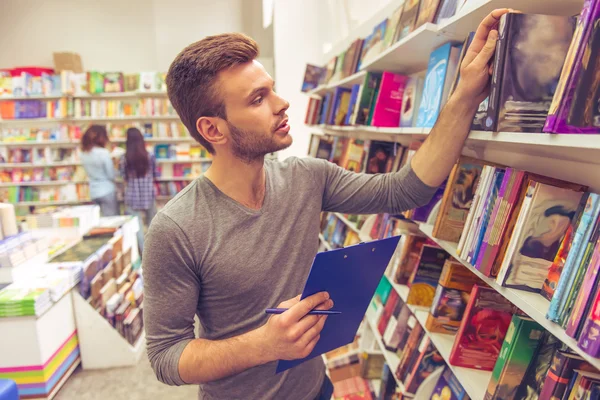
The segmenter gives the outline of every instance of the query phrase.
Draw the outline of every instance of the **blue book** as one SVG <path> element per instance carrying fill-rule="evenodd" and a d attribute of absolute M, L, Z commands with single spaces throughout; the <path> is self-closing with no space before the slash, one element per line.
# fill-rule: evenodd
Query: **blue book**
<path fill-rule="evenodd" d="M 327 93 L 324 98 L 323 101 L 323 106 L 321 114 L 319 121 L 319 124 L 325 124 L 326 122 L 327 117 L 332 95 L 331 93 Z"/>
<path fill-rule="evenodd" d="M 356 106 L 357 99 L 360 88 L 360 84 L 356 84 L 352 86 L 350 101 L 348 107 L 347 113 L 346 114 L 345 125 L 351 125 L 352 123 L 353 118 Z"/>
<path fill-rule="evenodd" d="M 477 260 L 487 228 L 492 212 L 494 208 L 500 187 L 501 187 L 505 172 L 504 170 L 499 169 L 495 171 L 495 173 L 492 188 L 487 200 L 486 201 L 486 207 L 483 216 L 482 221 L 473 255 L 471 259 L 473 264 L 475 264 L 475 260 Z"/>
<path fill-rule="evenodd" d="M 440 111 L 443 100 L 442 100 L 451 54 L 453 48 L 452 43 L 447 43 L 432 52 L 430 57 L 417 119 L 416 127 L 431 128 L 435 123 Z"/>
<path fill-rule="evenodd" d="M 559 324 L 560 320 L 561 311 L 564 306 L 564 301 L 567 297 L 569 291 L 573 285 L 575 279 L 578 266 L 580 265 L 585 253 L 585 249 L 593 230 L 594 223 L 598 217 L 600 209 L 600 195 L 590 192 L 585 209 L 573 238 L 572 244 L 566 260 L 555 292 L 552 298 L 546 318 Z"/>
<path fill-rule="evenodd" d="M 350 92 L 350 89 L 345 88 L 341 87 L 337 87 L 334 91 L 333 96 L 333 106 L 327 118 L 326 123 L 330 125 L 336 125 L 336 116 L 338 113 L 339 108 L 342 103 L 342 98 L 345 93 Z"/>

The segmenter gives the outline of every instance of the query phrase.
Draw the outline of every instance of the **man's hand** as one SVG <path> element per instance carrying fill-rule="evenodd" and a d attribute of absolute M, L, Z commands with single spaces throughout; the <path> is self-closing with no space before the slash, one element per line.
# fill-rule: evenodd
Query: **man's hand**
<path fill-rule="evenodd" d="M 461 102 L 468 102 L 471 107 L 476 107 L 489 95 L 489 82 L 492 71 L 490 64 L 491 59 L 494 55 L 498 38 L 498 26 L 501 16 L 513 11 L 509 9 L 496 9 L 489 14 L 481 23 L 478 28 L 460 67 L 460 80 L 456 90 L 455 95 Z"/>
<path fill-rule="evenodd" d="M 325 291 L 311 296 L 301 301 L 299 296 L 281 303 L 277 308 L 289 308 L 285 313 L 272 316 L 264 326 L 260 328 L 265 350 L 271 360 L 290 360 L 304 358 L 311 353 L 318 341 L 327 317 L 323 315 L 307 315 L 309 311 L 314 309 L 327 310 L 333 308 L 333 301 L 329 299 L 329 295 Z"/>

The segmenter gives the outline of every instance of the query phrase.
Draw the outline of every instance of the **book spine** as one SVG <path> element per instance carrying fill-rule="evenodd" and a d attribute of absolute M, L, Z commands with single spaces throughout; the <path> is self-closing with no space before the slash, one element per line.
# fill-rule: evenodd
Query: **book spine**
<path fill-rule="evenodd" d="M 440 233 L 443 223 L 447 216 L 449 206 L 451 203 L 452 192 L 457 173 L 460 167 L 460 160 L 453 167 L 448 179 L 448 184 L 447 184 L 443 194 L 441 206 L 432 231 L 432 236 L 438 238 Z"/>
<path fill-rule="evenodd" d="M 377 78 L 377 84 L 373 93 L 370 103 L 370 108 L 368 117 L 366 123 L 367 126 L 372 126 L 373 124 L 373 117 L 376 107 L 379 102 L 380 98 L 381 88 L 383 82 L 383 78 L 381 76 L 378 80 Z"/>
<path fill-rule="evenodd" d="M 597 290 L 592 302 L 591 306 L 580 335 L 578 342 L 579 347 L 588 354 L 594 357 L 600 357 L 600 290 Z"/>
<path fill-rule="evenodd" d="M 495 131 L 498 127 L 498 112 L 500 104 L 500 94 L 502 90 L 502 80 L 504 73 L 504 65 L 506 61 L 506 49 L 508 46 L 508 35 L 510 31 L 510 27 L 514 14 L 504 14 L 500 20 L 500 26 L 498 29 L 498 40 L 496 43 L 496 50 L 494 62 L 494 71 L 490 88 L 490 95 L 488 105 L 487 117 L 485 121 L 484 127 L 486 131 Z"/>
<path fill-rule="evenodd" d="M 481 226 L 476 246 L 473 252 L 472 263 L 475 264 L 478 258 L 485 235 L 488 226 L 493 227 L 493 224 L 490 225 L 490 220 L 493 208 L 496 202 L 497 196 L 504 177 L 504 170 L 499 169 L 496 172 L 493 179 L 491 188 L 491 192 L 488 197 L 486 207 L 485 205 L 484 211 L 481 222 Z"/>

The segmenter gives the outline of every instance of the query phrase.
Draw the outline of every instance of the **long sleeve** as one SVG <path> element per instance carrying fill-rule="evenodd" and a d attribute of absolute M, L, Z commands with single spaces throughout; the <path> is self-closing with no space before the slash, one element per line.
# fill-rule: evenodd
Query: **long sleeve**
<path fill-rule="evenodd" d="M 419 179 L 409 164 L 402 168 L 399 172 L 373 175 L 356 173 L 345 170 L 336 165 L 324 160 L 307 158 L 297 161 L 312 171 L 317 183 L 322 185 L 323 191 L 322 211 L 329 211 L 358 214 L 366 214 L 387 213 L 396 214 L 426 204 L 435 193 L 436 188 L 428 186 Z"/>
<path fill-rule="evenodd" d="M 108 156 L 103 159 L 104 168 L 107 176 L 109 180 L 114 181 L 116 177 L 116 175 L 112 158 L 110 154 L 108 152 Z"/>
<path fill-rule="evenodd" d="M 180 356 L 189 342 L 194 339 L 194 317 L 201 287 L 200 279 L 197 275 L 192 251 L 193 247 L 188 237 L 174 220 L 160 212 L 153 220 L 146 238 L 143 257 L 144 299 L 144 322 L 147 339 L 147 352 L 152 367 L 157 377 L 161 382 L 171 385 L 182 385 L 186 383 L 180 377 L 178 367 Z"/>

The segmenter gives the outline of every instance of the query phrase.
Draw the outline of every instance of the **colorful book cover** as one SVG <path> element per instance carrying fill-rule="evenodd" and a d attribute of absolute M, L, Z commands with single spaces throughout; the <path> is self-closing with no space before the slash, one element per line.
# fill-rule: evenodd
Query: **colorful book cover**
<path fill-rule="evenodd" d="M 576 216 L 572 220 L 554 260 L 549 269 L 548 274 L 545 280 L 540 293 L 548 300 L 551 301 L 563 270 L 565 262 L 570 251 L 574 235 L 586 205 L 589 193 L 585 193 L 582 197 L 580 203 Z"/>
<path fill-rule="evenodd" d="M 556 256 L 561 243 L 578 209 L 583 193 L 544 184 L 539 184 L 531 205 L 527 218 L 523 222 L 523 227 L 516 245 L 516 250 L 509 262 L 508 272 L 503 283 L 504 286 L 535 292 L 539 292 L 547 275 L 548 271 Z"/>
<path fill-rule="evenodd" d="M 102 73 L 95 71 L 89 71 L 87 74 L 88 88 L 88 92 L 91 94 L 102 93 L 104 90 L 104 77 Z"/>
<path fill-rule="evenodd" d="M 124 77 L 122 72 L 105 72 L 104 75 L 104 92 L 124 92 Z"/>
<path fill-rule="evenodd" d="M 356 139 L 351 139 L 345 149 L 345 153 L 342 157 L 340 161 L 340 166 L 345 169 L 349 171 L 356 172 L 361 172 L 363 168 L 363 162 L 365 155 L 365 145 L 364 141 Z"/>
<path fill-rule="evenodd" d="M 531 319 L 517 315 L 513 315 L 512 319 L 508 330 L 499 356 L 496 362 L 485 396 L 485 400 L 506 399 L 514 398 L 527 371 L 534 357 L 543 335 L 544 330 L 538 323 Z"/>
<path fill-rule="evenodd" d="M 494 116 L 498 120 L 493 130 L 508 132 L 542 132 L 565 59 L 575 30 L 575 19 L 571 17 L 510 13 L 502 17 L 507 19 L 507 28 L 500 36 L 505 46 L 504 64 L 499 72 L 501 74 L 498 101 L 498 107 Z"/>
<path fill-rule="evenodd" d="M 390 142 L 372 141 L 369 147 L 369 152 L 367 158 L 366 173 L 374 174 L 391 172 L 394 159 L 394 150 L 395 144 Z"/>
<path fill-rule="evenodd" d="M 439 8 L 435 21 L 437 25 L 443 24 L 445 21 L 454 16 L 457 10 L 458 0 L 443 0 Z"/>
<path fill-rule="evenodd" d="M 363 85 L 361 94 L 358 100 L 358 107 L 355 124 L 360 125 L 366 125 L 367 123 L 374 99 L 375 93 L 381 82 L 382 74 L 380 73 L 367 72 Z"/>
<path fill-rule="evenodd" d="M 434 194 L 430 200 L 426 205 L 416 208 L 412 210 L 412 216 L 409 218 L 415 222 L 422 222 L 430 225 L 434 225 L 434 219 L 437 218 L 439 208 L 441 207 L 442 200 L 447 184 L 447 179 L 439 186 Z"/>
<path fill-rule="evenodd" d="M 454 376 L 450 368 L 446 367 L 439 379 L 432 393 L 430 400 L 469 400 L 469 397 L 459 380 Z"/>
<path fill-rule="evenodd" d="M 360 66 L 359 68 L 364 68 L 365 64 L 367 64 L 375 59 L 383 50 L 383 43 L 387 26 L 388 20 L 386 19 L 374 27 L 372 34 L 365 39 L 363 46 L 361 57 Z"/>
<path fill-rule="evenodd" d="M 400 115 L 402 108 L 402 99 L 406 82 L 408 78 L 407 76 L 392 73 L 387 71 L 383 73 L 379 90 L 378 95 L 375 101 L 372 122 L 372 126 L 383 127 L 395 127 L 399 126 L 400 119 Z"/>
<path fill-rule="evenodd" d="M 432 128 L 437 120 L 443 100 L 442 98 L 451 54 L 453 47 L 452 43 L 447 43 L 432 52 L 428 64 L 428 69 L 424 83 L 424 87 L 418 114 L 416 127 Z"/>
<path fill-rule="evenodd" d="M 588 126 L 577 126 L 569 125 L 568 119 L 579 78 L 582 73 L 582 67 L 584 56 L 586 53 L 585 48 L 594 29 L 595 23 L 598 19 L 600 14 L 600 3 L 594 0 L 586 0 L 579 18 L 573 39 L 571 43 L 553 100 L 549 110 L 549 114 L 544 127 L 544 132 L 555 133 L 598 133 L 598 127 Z M 586 66 L 590 65 L 588 60 Z"/>
<path fill-rule="evenodd" d="M 557 338 L 548 332 L 544 332 L 536 353 L 532 362 L 531 362 L 527 371 L 521 382 L 516 394 L 515 393 L 514 400 L 535 400 L 539 399 L 540 392 L 545 381 L 555 353 L 562 344 Z"/>
<path fill-rule="evenodd" d="M 470 292 L 447 288 L 439 284 L 436 289 L 436 293 L 426 323 L 426 327 L 429 332 L 448 334 L 455 334 L 459 328 L 467 305 L 469 300 Z"/>
<path fill-rule="evenodd" d="M 492 371 L 499 354 L 513 314 L 513 305 L 495 290 L 474 285 L 467 307 L 451 352 L 449 361 L 452 365 L 483 370 Z"/>
<path fill-rule="evenodd" d="M 578 342 L 579 347 L 588 354 L 594 357 L 600 357 L 600 290 L 596 290 L 595 294 L 591 300 L 591 305 L 582 329 Z"/>
<path fill-rule="evenodd" d="M 398 293 L 394 290 L 392 290 L 389 295 L 387 300 L 384 306 L 383 312 L 378 322 L 377 327 L 378 331 L 381 336 L 385 333 L 386 329 L 395 308 L 398 303 L 399 299 Z"/>
<path fill-rule="evenodd" d="M 394 42 L 402 39 L 412 32 L 415 28 L 415 25 L 417 21 L 419 10 L 420 0 L 408 0 L 404 2 L 403 11 L 401 15 L 400 21 L 398 25 L 397 32 L 395 36 Z"/>
<path fill-rule="evenodd" d="M 401 299 L 398 303 L 402 302 L 399 313 L 394 317 L 396 322 L 395 324 L 395 328 L 388 340 L 384 340 L 384 344 L 386 348 L 390 351 L 396 352 L 401 351 L 400 344 L 406 342 L 406 332 L 414 328 L 416 321 L 410 310 Z M 412 321 L 413 325 L 411 326 L 408 324 Z"/>
<path fill-rule="evenodd" d="M 389 321 L 385 330 L 382 336 L 383 343 L 386 349 L 393 352 L 397 351 L 397 339 L 395 335 L 398 327 L 398 320 L 403 309 L 405 305 L 404 301 L 399 297 L 390 317 Z"/>
<path fill-rule="evenodd" d="M 433 23 L 435 19 L 438 9 L 440 5 L 440 0 L 421 0 L 420 3 L 418 16 L 416 24 L 415 29 L 421 26 L 426 23 Z"/>
<path fill-rule="evenodd" d="M 561 399 L 567 389 L 570 380 L 576 370 L 583 370 L 593 372 L 595 369 L 587 362 L 583 360 L 580 356 L 559 350 L 555 353 L 542 388 L 539 399 Z"/>
<path fill-rule="evenodd" d="M 346 55 L 346 51 L 344 51 L 339 54 L 338 54 L 335 68 L 333 76 L 330 78 L 330 82 L 337 82 L 343 79 L 343 75 L 342 71 L 343 71 L 344 62 Z"/>
<path fill-rule="evenodd" d="M 402 254 L 399 266 L 396 272 L 395 280 L 398 284 L 405 285 L 409 282 L 410 278 L 418 264 L 422 248 L 428 240 L 425 238 L 420 236 L 408 235 L 404 244 L 401 254 Z"/>
<path fill-rule="evenodd" d="M 573 284 L 576 274 L 578 268 L 584 255 L 585 248 L 591 236 L 594 223 L 597 220 L 600 209 L 600 195 L 591 192 L 587 201 L 585 209 L 575 233 L 571 249 L 568 255 L 561 275 L 547 314 L 547 318 L 552 321 L 558 323 L 560 320 L 560 313 L 565 304 L 564 303 Z"/>
<path fill-rule="evenodd" d="M 353 42 L 352 46 L 349 50 L 345 60 L 347 60 L 346 74 L 346 76 L 350 76 L 358 71 L 358 64 L 359 64 L 362 51 L 364 44 L 364 39 L 360 38 Z"/>
<path fill-rule="evenodd" d="M 420 104 L 422 89 L 423 91 L 423 79 L 419 77 L 410 77 L 407 82 L 405 88 L 402 99 L 402 109 L 400 123 L 400 127 L 411 127 L 415 126 L 418 113 L 418 108 Z"/>
<path fill-rule="evenodd" d="M 419 388 L 426 378 L 438 369 L 443 367 L 446 365 L 444 359 L 435 347 L 428 336 L 424 336 L 419 349 L 419 355 L 412 367 L 412 370 L 404 382 L 405 390 L 409 393 L 416 393 Z"/>
<path fill-rule="evenodd" d="M 322 80 L 323 76 L 326 72 L 326 68 L 308 64 L 306 66 L 304 78 L 302 85 L 301 92 L 307 92 L 311 90 L 316 88 Z"/>
<path fill-rule="evenodd" d="M 411 278 L 410 289 L 407 300 L 407 304 L 418 306 L 430 307 L 433 301 L 438 283 L 445 261 L 449 258 L 449 254 L 444 250 L 438 247 L 429 245 L 424 245 L 422 249 L 418 265 Z"/>
<path fill-rule="evenodd" d="M 393 13 L 388 20 L 387 26 L 383 43 L 383 49 L 387 49 L 393 44 L 396 37 L 402 14 L 403 8 L 404 7 L 400 6 Z"/>
<path fill-rule="evenodd" d="M 481 280 L 465 266 L 452 258 L 447 260 L 446 260 L 440 277 L 439 284 L 447 288 L 455 289 L 468 292 L 470 293 L 474 284 L 480 284 Z"/>
<path fill-rule="evenodd" d="M 328 119 L 329 110 L 331 109 L 331 106 L 333 94 L 331 93 L 326 93 L 323 100 L 322 105 L 321 115 L 320 117 L 319 124 L 325 124 Z"/>
<path fill-rule="evenodd" d="M 343 124 L 345 125 L 349 125 L 353 124 L 355 117 L 356 106 L 358 98 L 358 96 L 361 86 L 360 84 L 353 85 L 351 90 L 350 99 L 346 113 L 346 118 Z"/>
<path fill-rule="evenodd" d="M 586 274 L 583 281 L 583 285 L 579 291 L 574 306 L 567 324 L 565 330 L 570 337 L 577 338 L 581 326 L 585 320 L 584 318 L 589 312 L 589 308 L 593 302 L 591 300 L 594 296 L 594 291 L 597 290 L 599 275 L 598 273 L 600 269 L 600 240 L 597 239 L 591 259 L 588 265 Z"/>
<path fill-rule="evenodd" d="M 346 118 L 347 114 L 348 107 L 350 100 L 351 90 L 346 88 L 337 87 L 334 92 L 334 97 L 333 110 L 327 122 L 330 125 L 342 125 Z"/>
<path fill-rule="evenodd" d="M 421 325 L 417 323 L 412 330 L 407 340 L 401 357 L 400 358 L 400 362 L 395 373 L 396 378 L 404 382 L 405 380 L 410 368 L 414 365 L 419 356 L 419 346 L 424 338 L 425 337 L 425 333 Z"/>

